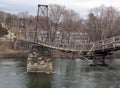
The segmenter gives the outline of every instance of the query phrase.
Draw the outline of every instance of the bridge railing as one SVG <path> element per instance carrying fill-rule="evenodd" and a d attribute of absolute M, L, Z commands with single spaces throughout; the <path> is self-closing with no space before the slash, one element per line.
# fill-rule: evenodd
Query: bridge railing
<path fill-rule="evenodd" d="M 58 41 L 51 42 L 39 40 L 38 41 L 34 41 L 34 37 L 26 38 L 26 41 L 28 41 L 42 45 L 46 47 L 47 47 L 60 50 L 70 51 L 74 51 L 79 52 L 86 51 L 88 55 L 89 53 L 90 55 L 90 53 L 95 51 L 97 50 L 101 50 L 105 51 L 103 50 L 113 48 L 120 47 L 120 36 L 115 36 L 117 37 L 113 37 L 111 38 L 102 40 L 94 42 L 87 43 L 77 42 L 73 42 L 71 43 L 66 41 L 62 42 L 56 42 Z"/>
<path fill-rule="evenodd" d="M 96 42 L 94 42 L 95 46 L 95 50 L 103 50 L 112 48 L 119 47 L 120 45 L 120 36 L 115 36 L 117 37 L 113 37 L 108 39 L 101 40 Z"/>
<path fill-rule="evenodd" d="M 52 48 L 63 50 L 74 51 L 89 51 L 93 45 L 94 44 L 86 43 L 71 43 L 63 42 L 65 43 L 57 42 L 44 42 L 39 40 L 38 43 L 42 45 L 47 47 Z"/>

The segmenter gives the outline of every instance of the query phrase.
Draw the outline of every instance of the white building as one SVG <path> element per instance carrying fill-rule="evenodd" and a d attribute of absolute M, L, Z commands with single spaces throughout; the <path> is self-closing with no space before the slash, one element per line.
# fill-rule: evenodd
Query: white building
<path fill-rule="evenodd" d="M 63 39 L 62 36 L 63 35 L 61 31 L 57 30 L 55 35 L 54 38 L 55 36 L 54 41 L 57 42 L 61 42 L 62 40 L 64 41 L 75 42 L 89 42 L 89 38 L 87 33 L 77 32 L 71 32 L 70 35 L 68 33 L 67 37 L 69 38 L 65 38 Z M 39 40 L 46 41 L 48 34 L 48 32 L 47 31 L 43 31 L 43 30 L 39 32 Z"/>
<path fill-rule="evenodd" d="M 69 42 L 89 42 L 89 38 L 87 33 L 77 32 L 71 32 L 69 38 Z"/>

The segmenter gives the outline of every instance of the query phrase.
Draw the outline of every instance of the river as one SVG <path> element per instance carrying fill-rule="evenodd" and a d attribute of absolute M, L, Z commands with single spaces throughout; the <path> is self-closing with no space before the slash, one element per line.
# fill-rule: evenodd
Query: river
<path fill-rule="evenodd" d="M 92 67 L 87 65 L 86 62 L 86 61 L 78 59 L 74 60 L 66 59 L 55 59 L 53 62 L 55 74 L 51 75 L 39 74 L 27 74 L 26 71 L 26 60 L 22 59 L 0 59 L 0 88 L 120 88 L 120 60 L 118 59 L 117 59 L 114 61 L 110 61 L 110 65 L 107 67 L 98 67 L 100 66 Z"/>

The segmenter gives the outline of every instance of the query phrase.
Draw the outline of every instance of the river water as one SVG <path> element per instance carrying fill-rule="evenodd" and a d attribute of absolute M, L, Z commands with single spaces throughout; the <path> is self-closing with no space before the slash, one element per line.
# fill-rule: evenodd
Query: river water
<path fill-rule="evenodd" d="M 118 59 L 117 59 L 114 61 L 110 61 L 110 65 L 107 67 L 98 67 L 100 66 L 92 67 L 88 66 L 85 61 L 78 59 L 74 60 L 66 59 L 56 59 L 53 61 L 55 74 L 51 75 L 37 74 L 27 74 L 26 71 L 26 60 L 20 59 L 0 59 L 0 88 L 120 88 L 120 60 Z"/>

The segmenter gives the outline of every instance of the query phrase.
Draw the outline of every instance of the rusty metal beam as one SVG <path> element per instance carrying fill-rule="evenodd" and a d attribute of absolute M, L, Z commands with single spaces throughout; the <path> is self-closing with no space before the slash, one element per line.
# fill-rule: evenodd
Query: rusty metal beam
<path fill-rule="evenodd" d="M 49 30 L 48 19 L 48 5 L 43 5 L 39 4 L 38 7 L 36 19 L 36 24 L 35 33 L 34 42 L 38 42 L 38 36 L 42 36 L 43 35 L 39 35 L 41 31 L 47 31 L 47 36 L 46 40 L 50 39 L 49 38 L 49 32 L 48 28 Z"/>

